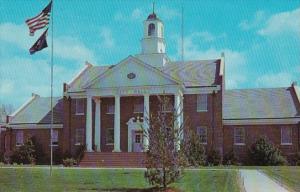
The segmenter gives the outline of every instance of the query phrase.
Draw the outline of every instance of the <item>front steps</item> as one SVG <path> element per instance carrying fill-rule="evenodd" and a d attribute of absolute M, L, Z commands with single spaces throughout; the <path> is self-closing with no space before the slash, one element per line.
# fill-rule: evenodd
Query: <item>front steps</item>
<path fill-rule="evenodd" d="M 145 162 L 144 164 L 146 154 L 142 152 L 85 152 L 84 156 L 82 160 L 79 165 L 81 167 L 127 167 L 140 168 L 145 167 Z"/>

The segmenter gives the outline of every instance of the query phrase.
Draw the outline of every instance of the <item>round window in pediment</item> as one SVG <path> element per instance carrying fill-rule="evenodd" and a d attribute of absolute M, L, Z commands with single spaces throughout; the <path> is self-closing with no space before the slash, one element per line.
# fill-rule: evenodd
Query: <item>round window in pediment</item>
<path fill-rule="evenodd" d="M 128 75 L 127 73 L 127 77 L 130 79 L 134 79 L 136 76 L 137 75 L 133 73 L 129 73 Z"/>

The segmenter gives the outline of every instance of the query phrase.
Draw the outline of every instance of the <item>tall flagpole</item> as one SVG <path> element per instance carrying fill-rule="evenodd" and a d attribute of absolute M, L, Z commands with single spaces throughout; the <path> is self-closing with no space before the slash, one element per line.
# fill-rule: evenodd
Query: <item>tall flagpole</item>
<path fill-rule="evenodd" d="M 184 65 L 184 22 L 183 16 L 184 8 L 183 10 L 183 5 L 182 3 L 181 18 L 181 55 L 182 65 Z"/>
<path fill-rule="evenodd" d="M 51 9 L 52 12 L 51 17 L 51 99 L 50 103 L 51 111 L 51 117 L 50 134 L 50 162 L 50 176 L 52 176 L 53 157 L 53 141 L 52 143 L 53 135 L 53 64 L 54 66 L 53 61 L 53 13 L 54 15 L 53 6 L 54 0 L 52 0 Z"/>

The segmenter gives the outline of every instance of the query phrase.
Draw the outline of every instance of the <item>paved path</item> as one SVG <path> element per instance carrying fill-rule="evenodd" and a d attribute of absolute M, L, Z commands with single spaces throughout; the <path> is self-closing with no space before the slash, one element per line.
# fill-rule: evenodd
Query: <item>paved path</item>
<path fill-rule="evenodd" d="M 246 191 L 247 192 L 289 192 L 285 188 L 281 186 L 276 182 L 263 173 L 259 171 L 255 170 L 240 170 L 242 179 L 244 180 L 244 184 Z"/>

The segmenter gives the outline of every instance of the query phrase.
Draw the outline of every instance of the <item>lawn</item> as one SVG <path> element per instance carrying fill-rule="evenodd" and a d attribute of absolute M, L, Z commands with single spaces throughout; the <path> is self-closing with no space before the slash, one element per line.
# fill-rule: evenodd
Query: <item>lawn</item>
<path fill-rule="evenodd" d="M 295 191 L 300 191 L 300 166 L 296 167 L 290 166 L 286 167 L 266 167 L 262 168 L 263 171 L 270 176 L 281 183 L 285 184 L 286 186 Z"/>
<path fill-rule="evenodd" d="M 145 191 L 152 191 L 150 190 L 141 190 L 144 189 L 149 189 L 150 187 L 143 178 L 144 172 L 143 170 L 101 169 L 69 169 L 57 168 L 53 169 L 53 175 L 51 178 L 49 174 L 49 169 L 45 168 L 0 168 L 0 191 L 31 191 L 50 191 L 48 192 L 61 191 L 126 191 L 130 192 Z M 236 192 L 240 191 L 237 179 L 238 175 L 238 170 L 214 170 L 207 169 L 203 170 L 187 170 L 183 178 L 172 186 L 183 191 L 208 191 Z"/>

